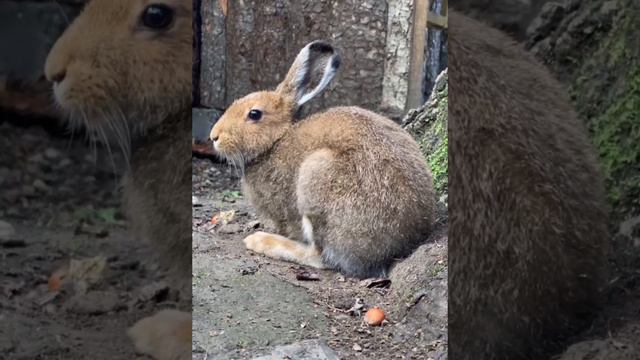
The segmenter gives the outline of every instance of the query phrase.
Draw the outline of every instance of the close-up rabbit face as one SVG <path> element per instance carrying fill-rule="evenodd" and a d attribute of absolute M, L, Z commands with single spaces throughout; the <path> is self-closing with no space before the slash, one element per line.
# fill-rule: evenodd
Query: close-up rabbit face
<path fill-rule="evenodd" d="M 156 125 L 168 116 L 190 106 L 191 96 L 192 0 L 94 0 L 89 2 L 81 13 L 58 40 L 50 52 L 45 65 L 45 76 L 52 82 L 55 101 L 75 125 L 84 125 L 91 132 L 130 134 Z"/>
<path fill-rule="evenodd" d="M 295 121 L 295 113 L 301 106 L 321 92 L 333 78 L 340 65 L 340 57 L 332 46 L 322 41 L 316 41 L 304 47 L 297 56 L 285 78 L 274 91 L 263 91 L 250 94 L 234 102 L 216 123 L 213 128 L 210 135 L 217 153 L 239 166 L 246 164 L 268 150 L 291 129 Z M 312 84 L 318 84 L 310 90 Z"/>
<path fill-rule="evenodd" d="M 294 108 L 294 104 L 276 91 L 274 92 L 259 92 L 251 94 L 233 103 L 213 128 L 211 137 L 214 142 L 214 147 L 216 151 L 229 160 L 240 165 L 253 159 L 268 149 L 279 139 L 284 135 L 293 124 L 292 119 Z"/>

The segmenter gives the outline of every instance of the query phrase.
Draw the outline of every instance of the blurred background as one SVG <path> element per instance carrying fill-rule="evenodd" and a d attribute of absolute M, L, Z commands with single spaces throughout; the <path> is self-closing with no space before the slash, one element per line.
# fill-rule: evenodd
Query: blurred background
<path fill-rule="evenodd" d="M 138 319 L 155 311 L 157 306 L 166 306 L 173 298 L 153 262 L 150 248 L 129 236 L 120 206 L 121 190 L 119 183 L 126 165 L 121 154 L 85 138 L 84 132 L 68 130 L 63 117 L 53 105 L 51 86 L 44 78 L 44 62 L 51 47 L 87 1 L 81 0 L 0 0 L 0 359 L 133 359 L 138 358 L 124 330 Z"/>

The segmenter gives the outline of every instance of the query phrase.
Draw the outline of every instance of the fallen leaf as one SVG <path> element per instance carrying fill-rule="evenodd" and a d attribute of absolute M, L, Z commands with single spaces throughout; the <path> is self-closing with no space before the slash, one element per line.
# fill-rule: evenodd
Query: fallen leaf
<path fill-rule="evenodd" d="M 349 313 L 356 316 L 360 316 L 362 311 L 364 307 L 364 303 L 363 302 L 360 298 L 356 298 L 354 305 L 349 309 L 346 311 Z"/>
<path fill-rule="evenodd" d="M 230 199 L 234 201 L 237 199 L 239 199 L 243 196 L 242 195 L 240 191 L 227 191 L 222 194 L 222 200 L 225 201 Z"/>
<path fill-rule="evenodd" d="M 116 217 L 117 215 L 117 209 L 115 208 L 105 208 L 103 209 L 97 210 L 96 213 L 97 217 L 105 223 L 108 224 L 114 224 L 118 223 L 118 221 Z"/>
<path fill-rule="evenodd" d="M 219 223 L 225 225 L 232 221 L 234 219 L 235 215 L 235 210 L 230 210 L 228 211 L 221 211 L 218 215 L 214 216 L 214 219 L 216 219 L 216 224 Z"/>
<path fill-rule="evenodd" d="M 371 278 L 369 279 L 361 280 L 360 285 L 369 288 L 387 288 L 391 284 L 391 280 L 387 278 Z"/>
<path fill-rule="evenodd" d="M 90 287 L 101 280 L 103 272 L 106 267 L 107 261 L 105 257 L 101 256 L 97 256 L 95 257 L 78 260 L 72 259 L 69 264 L 68 274 L 74 285 L 76 292 L 83 293 Z"/>
<path fill-rule="evenodd" d="M 66 278 L 66 274 L 61 271 L 56 271 L 49 277 L 48 282 L 48 290 L 52 292 L 55 291 L 59 291 L 62 285 L 63 280 Z"/>
<path fill-rule="evenodd" d="M 83 222 L 81 222 L 75 229 L 74 234 L 77 235 L 82 234 L 93 235 L 99 238 L 105 237 L 109 235 L 109 234 L 108 230 L 102 227 L 91 225 L 87 223 Z"/>
<path fill-rule="evenodd" d="M 310 272 L 303 269 L 300 269 L 296 270 L 296 280 L 305 281 L 319 281 L 320 279 L 319 275 L 315 273 Z"/>

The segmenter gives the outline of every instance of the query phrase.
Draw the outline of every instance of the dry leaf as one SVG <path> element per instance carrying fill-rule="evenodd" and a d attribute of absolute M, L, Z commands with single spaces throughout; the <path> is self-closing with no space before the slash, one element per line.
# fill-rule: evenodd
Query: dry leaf
<path fill-rule="evenodd" d="M 352 314 L 353 315 L 360 316 L 362 311 L 364 307 L 364 304 L 361 298 L 356 298 L 355 304 L 348 310 L 347 311 L 347 312 Z"/>
<path fill-rule="evenodd" d="M 390 286 L 391 280 L 386 278 L 371 278 L 369 279 L 361 280 L 360 285 L 369 288 L 385 288 Z"/>
<path fill-rule="evenodd" d="M 64 281 L 68 279 L 68 267 L 63 267 L 53 272 L 50 276 L 48 280 L 48 290 L 52 292 L 60 290 Z"/>
<path fill-rule="evenodd" d="M 310 272 L 303 269 L 300 269 L 296 270 L 296 280 L 305 281 L 319 281 L 320 279 L 319 275 L 315 273 Z"/>
<path fill-rule="evenodd" d="M 220 224 L 225 225 L 232 221 L 234 219 L 235 215 L 235 210 L 230 210 L 228 211 L 222 211 L 218 214 L 212 218 L 211 223 L 215 225 L 216 224 Z"/>
<path fill-rule="evenodd" d="M 102 275 L 107 263 L 106 258 L 102 256 L 95 257 L 79 260 L 72 259 L 69 264 L 69 277 L 73 282 L 76 292 L 83 293 L 91 286 L 97 283 L 102 279 Z"/>

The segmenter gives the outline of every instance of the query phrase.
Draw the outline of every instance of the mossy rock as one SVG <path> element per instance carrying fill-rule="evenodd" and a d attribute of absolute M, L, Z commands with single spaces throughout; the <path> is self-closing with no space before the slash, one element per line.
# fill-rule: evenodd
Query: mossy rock
<path fill-rule="evenodd" d="M 579 75 L 571 85 L 572 94 L 579 111 L 589 120 L 588 125 L 606 173 L 609 199 L 614 209 L 614 217 L 622 220 L 626 217 L 640 213 L 640 134 L 640 46 L 637 41 L 640 31 L 637 26 L 637 18 L 640 14 L 640 7 L 631 1 L 621 1 L 622 6 L 608 35 L 598 41 L 593 56 L 589 56 L 579 71 Z M 585 98 L 579 94 L 588 94 Z"/>
<path fill-rule="evenodd" d="M 573 102 L 578 112 L 586 122 L 606 176 L 609 201 L 613 209 L 612 220 L 616 223 L 640 214 L 640 158 L 640 44 L 640 29 L 637 25 L 637 20 L 640 15 L 640 4 L 633 0 L 610 1 L 604 0 L 590 0 L 579 2 L 571 2 L 574 6 L 561 5 L 563 14 L 558 23 L 551 26 L 554 30 L 543 38 L 531 39 L 532 51 L 550 66 L 559 78 L 568 85 Z"/>
<path fill-rule="evenodd" d="M 421 329 L 425 337 L 425 341 L 430 341 L 446 337 L 447 331 L 448 288 L 447 284 L 448 278 L 447 245 L 446 228 L 445 226 L 434 233 L 425 244 L 420 247 L 408 258 L 395 265 L 391 271 L 389 277 L 391 281 L 391 291 L 388 295 L 391 301 L 390 313 L 396 321 L 404 323 L 409 328 Z"/>
<path fill-rule="evenodd" d="M 439 198 L 447 194 L 448 190 L 448 78 L 448 73 L 446 69 L 437 77 L 434 89 L 429 99 L 421 108 L 410 111 L 402 122 L 405 129 L 414 136 L 419 145 L 422 152 L 427 160 L 431 172 L 433 176 L 435 189 Z"/>

